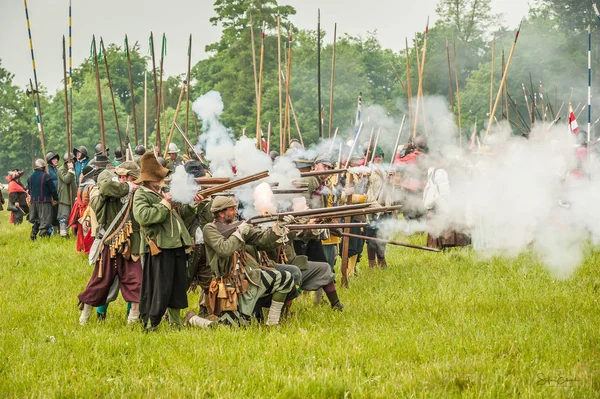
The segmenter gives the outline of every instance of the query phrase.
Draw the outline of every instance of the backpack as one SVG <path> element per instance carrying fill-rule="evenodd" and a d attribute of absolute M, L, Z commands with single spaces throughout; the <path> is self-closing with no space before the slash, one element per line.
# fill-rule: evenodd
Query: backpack
<path fill-rule="evenodd" d="M 426 210 L 430 210 L 434 209 L 437 200 L 440 196 L 440 192 L 438 184 L 435 181 L 435 173 L 439 170 L 433 167 L 428 170 L 428 178 L 426 186 L 423 193 L 423 205 Z"/>

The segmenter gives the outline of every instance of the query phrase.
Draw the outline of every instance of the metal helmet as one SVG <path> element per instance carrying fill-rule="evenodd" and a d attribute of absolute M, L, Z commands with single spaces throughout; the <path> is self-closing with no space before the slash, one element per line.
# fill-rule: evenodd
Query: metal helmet
<path fill-rule="evenodd" d="M 34 169 L 41 169 L 46 167 L 46 163 L 43 159 L 39 158 L 35 160 L 34 165 Z"/>
<path fill-rule="evenodd" d="M 54 159 L 59 159 L 59 155 L 52 151 L 50 151 L 46 153 L 45 158 L 47 163 L 49 163 Z"/>
<path fill-rule="evenodd" d="M 140 156 L 145 154 L 144 153 L 146 152 L 146 148 L 141 144 L 140 144 L 135 147 L 135 154 Z"/>
<path fill-rule="evenodd" d="M 86 147 L 85 146 L 81 146 L 77 149 L 73 149 L 73 155 L 76 156 L 78 152 L 82 153 L 86 158 L 88 155 L 88 151 Z"/>
<path fill-rule="evenodd" d="M 75 157 L 72 153 L 66 152 L 63 157 L 63 160 L 64 162 L 68 162 L 74 159 Z"/>
<path fill-rule="evenodd" d="M 165 159 L 163 157 L 160 156 L 156 157 L 156 158 L 158 162 L 162 167 L 166 167 L 167 164 Z"/>
<path fill-rule="evenodd" d="M 123 154 L 121 147 L 117 147 L 115 150 L 114 154 L 115 160 L 120 160 L 124 157 Z"/>
<path fill-rule="evenodd" d="M 169 154 L 174 153 L 179 153 L 180 151 L 176 145 L 175 143 L 170 143 L 167 151 Z"/>
<path fill-rule="evenodd" d="M 95 155 L 103 154 L 102 153 L 102 143 L 97 143 L 95 146 Z M 109 152 L 109 148 L 106 148 L 106 154 L 110 153 Z"/>

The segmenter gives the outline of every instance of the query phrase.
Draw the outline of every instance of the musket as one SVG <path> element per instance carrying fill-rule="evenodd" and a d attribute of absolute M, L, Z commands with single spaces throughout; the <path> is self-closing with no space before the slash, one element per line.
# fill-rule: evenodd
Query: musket
<path fill-rule="evenodd" d="M 115 118 L 116 126 L 119 142 L 119 146 L 123 151 L 123 143 L 119 125 L 118 117 L 112 84 L 110 76 L 108 60 L 108 56 L 104 45 L 102 37 L 100 39 L 100 46 L 101 50 L 104 54 L 104 60 L 107 78 L 109 88 L 111 96 L 113 112 Z"/>
<path fill-rule="evenodd" d="M 201 177 L 197 178 L 194 178 L 195 182 L 201 185 L 201 186 L 210 185 L 214 185 L 223 184 L 228 182 L 232 179 L 228 178 L 227 178 L 205 177 Z"/>
<path fill-rule="evenodd" d="M 135 106 L 135 101 L 133 85 L 133 77 L 132 72 L 130 55 L 127 35 L 125 35 L 125 47 L 127 59 L 128 74 L 129 80 L 129 86 L 131 99 L 134 131 L 134 137 L 136 146 L 138 143 L 138 134 L 136 117 Z"/>
<path fill-rule="evenodd" d="M 369 223 L 363 222 L 357 222 L 353 223 L 334 223 L 312 224 L 293 224 L 285 226 L 290 230 L 304 230 L 325 229 L 333 229 L 354 228 L 358 228 L 367 227 Z"/>
<path fill-rule="evenodd" d="M 359 204 L 356 204 L 341 206 L 321 208 L 309 209 L 301 211 L 294 211 L 282 212 L 274 214 L 262 216 L 257 216 L 252 218 L 248 220 L 248 222 L 255 223 L 264 223 L 277 220 L 289 215 L 296 217 L 311 216 L 316 214 L 329 213 L 334 213 L 339 212 L 345 210 L 357 210 L 361 209 L 366 208 L 373 205 L 373 203 L 363 203 Z"/>
<path fill-rule="evenodd" d="M 255 174 L 240 178 L 232 180 L 226 183 L 215 186 L 207 189 L 199 190 L 197 194 L 202 196 L 202 197 L 206 198 L 214 194 L 233 189 L 233 188 L 256 181 L 265 178 L 269 176 L 269 171 L 264 171 Z"/>
<path fill-rule="evenodd" d="M 370 214 L 395 211 L 401 209 L 403 205 L 395 205 L 397 206 L 381 207 L 376 207 L 356 210 L 342 211 L 335 213 L 325 213 L 313 215 L 312 218 L 319 219 L 329 219 L 347 217 L 356 216 L 360 216 Z"/>
<path fill-rule="evenodd" d="M 340 235 L 347 237 L 351 237 L 356 238 L 388 244 L 400 246 L 428 251 L 435 252 L 441 252 L 441 250 L 434 248 L 414 245 L 395 241 L 360 235 L 349 233 L 341 232 Z"/>
<path fill-rule="evenodd" d="M 319 176 L 326 175 L 339 174 L 347 172 L 347 169 L 332 169 L 330 170 L 319 170 L 317 171 L 315 170 L 307 172 L 303 172 L 299 175 L 302 177 Z"/>

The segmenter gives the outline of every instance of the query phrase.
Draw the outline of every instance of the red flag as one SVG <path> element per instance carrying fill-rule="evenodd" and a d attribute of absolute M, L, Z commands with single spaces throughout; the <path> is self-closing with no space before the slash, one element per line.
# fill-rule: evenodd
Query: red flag
<path fill-rule="evenodd" d="M 568 121 L 569 129 L 572 134 L 577 134 L 579 131 L 579 129 L 573 109 L 571 104 L 569 104 L 569 117 Z"/>

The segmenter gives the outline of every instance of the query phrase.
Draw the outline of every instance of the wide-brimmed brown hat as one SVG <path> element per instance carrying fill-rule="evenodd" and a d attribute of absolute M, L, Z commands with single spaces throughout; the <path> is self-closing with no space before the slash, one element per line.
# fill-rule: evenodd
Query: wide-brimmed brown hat
<path fill-rule="evenodd" d="M 150 152 L 143 155 L 140 159 L 140 174 L 139 178 L 134 181 L 135 184 L 139 184 L 146 181 L 161 181 L 170 173 L 169 169 L 164 167 L 159 164 L 154 154 Z"/>

